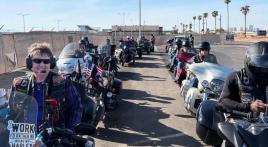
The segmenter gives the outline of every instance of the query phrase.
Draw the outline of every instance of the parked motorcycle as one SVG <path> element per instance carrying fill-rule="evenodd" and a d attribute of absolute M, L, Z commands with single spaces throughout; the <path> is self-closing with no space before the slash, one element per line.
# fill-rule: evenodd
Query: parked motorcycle
<path fill-rule="evenodd" d="M 174 38 L 170 39 L 165 42 L 167 43 L 165 47 L 165 52 L 168 53 L 169 52 L 169 48 L 173 46 L 173 42 Z"/>
<path fill-rule="evenodd" d="M 218 104 L 216 100 L 210 100 L 203 101 L 198 110 L 197 117 L 196 132 L 202 141 L 209 145 L 217 147 L 225 146 L 244 147 L 263 147 L 267 146 L 268 142 L 267 138 L 268 136 L 268 129 L 267 125 L 268 121 L 267 113 L 254 113 L 252 112 L 246 113 L 234 110 L 230 110 L 222 109 Z"/>
<path fill-rule="evenodd" d="M 121 68 L 117 65 L 117 61 L 116 57 L 112 56 L 108 56 L 104 58 L 101 65 L 100 66 L 101 69 L 103 70 L 107 70 L 115 74 L 116 76 L 118 72 L 118 70 Z"/>
<path fill-rule="evenodd" d="M 65 133 L 70 131 L 69 130 L 60 128 L 52 127 L 44 125 L 39 126 L 43 129 L 47 131 L 47 134 L 53 136 L 53 145 L 52 142 L 52 138 L 50 137 L 46 138 L 45 136 L 40 137 L 39 133 L 40 129 L 37 125 L 38 107 L 36 100 L 32 96 L 16 91 L 12 91 L 12 92 L 9 98 L 9 103 L 12 108 L 12 115 L 8 115 L 10 116 L 4 120 L 0 120 L 0 141 L 2 147 L 23 146 L 32 146 L 36 143 L 41 140 L 46 146 L 72 146 L 91 147 L 95 146 L 93 138 L 87 137 L 89 138 L 84 138 L 74 133 Z M 55 113 L 50 117 L 55 117 L 55 119 L 49 121 L 52 125 L 56 120 L 59 113 Z M 54 112 L 58 112 L 58 109 L 54 109 L 53 108 Z M 0 113 L 1 111 L 4 109 L 0 109 Z M 49 107 L 44 107 L 47 108 Z"/>
<path fill-rule="evenodd" d="M 102 75 L 103 79 L 103 87 L 104 89 L 101 94 L 102 94 L 102 98 L 104 99 L 104 102 L 106 110 L 115 110 L 117 108 L 118 104 L 118 96 L 120 93 L 122 86 L 122 81 L 120 79 L 116 78 L 115 78 L 114 74 L 108 71 L 103 71 Z"/>
<path fill-rule="evenodd" d="M 144 36 L 140 36 L 142 37 L 138 38 L 138 39 L 137 43 L 138 41 L 137 49 L 139 57 L 140 58 L 142 57 L 142 53 L 141 55 L 142 52 L 147 52 L 145 53 L 150 54 L 150 46 L 149 48 L 150 44 L 149 40 L 147 40 Z"/>
<path fill-rule="evenodd" d="M 136 47 L 136 45 L 126 41 L 121 41 L 121 44 L 119 49 L 116 49 L 115 54 L 115 56 L 121 65 L 124 66 L 125 63 L 130 63 L 132 60 L 133 65 L 135 63 Z"/>
<path fill-rule="evenodd" d="M 181 94 L 184 99 L 184 103 L 185 109 L 189 112 L 194 116 L 195 116 L 198 107 L 202 99 L 202 97 L 207 96 L 207 99 L 215 98 L 214 99 L 218 98 L 221 92 L 223 87 L 224 81 L 231 72 L 234 72 L 234 69 L 217 64 L 216 64 L 205 62 L 201 63 L 194 63 L 190 65 L 187 71 L 187 75 L 186 79 L 182 82 L 181 90 Z M 203 82 L 208 83 L 207 87 L 203 87 L 202 84 Z"/>
<path fill-rule="evenodd" d="M 70 74 L 75 71 L 78 64 L 81 68 L 84 64 L 84 57 L 86 52 L 83 51 L 79 49 L 79 44 L 74 42 L 66 45 L 61 52 L 57 61 L 57 67 L 59 71 L 59 74 Z"/>

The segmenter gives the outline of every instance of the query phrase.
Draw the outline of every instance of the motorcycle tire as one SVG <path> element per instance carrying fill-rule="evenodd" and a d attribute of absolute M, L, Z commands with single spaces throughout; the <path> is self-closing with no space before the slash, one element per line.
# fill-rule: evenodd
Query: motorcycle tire
<path fill-rule="evenodd" d="M 132 63 L 135 64 L 135 55 L 133 55 L 133 58 Z"/>
<path fill-rule="evenodd" d="M 142 58 L 142 53 L 137 54 L 139 55 L 139 58 Z"/>

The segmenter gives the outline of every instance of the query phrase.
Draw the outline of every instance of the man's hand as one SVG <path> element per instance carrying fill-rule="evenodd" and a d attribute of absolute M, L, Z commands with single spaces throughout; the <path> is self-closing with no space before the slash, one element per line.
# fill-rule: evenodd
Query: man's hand
<path fill-rule="evenodd" d="M 42 146 L 42 142 L 40 140 L 36 140 L 33 146 L 34 147 L 41 147 Z"/>
<path fill-rule="evenodd" d="M 265 112 L 267 106 L 268 105 L 264 103 L 260 100 L 256 100 L 250 104 L 250 108 L 252 112 Z"/>

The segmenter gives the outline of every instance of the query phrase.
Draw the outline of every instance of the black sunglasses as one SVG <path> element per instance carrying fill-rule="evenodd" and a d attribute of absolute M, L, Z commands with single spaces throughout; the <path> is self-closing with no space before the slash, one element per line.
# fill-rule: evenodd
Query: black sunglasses
<path fill-rule="evenodd" d="M 47 64 L 51 63 L 50 59 L 32 59 L 33 62 L 39 64 L 42 62 L 45 64 Z"/>

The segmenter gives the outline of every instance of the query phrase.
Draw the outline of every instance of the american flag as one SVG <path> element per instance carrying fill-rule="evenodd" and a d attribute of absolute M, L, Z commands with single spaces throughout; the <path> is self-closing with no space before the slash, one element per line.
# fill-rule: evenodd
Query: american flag
<path fill-rule="evenodd" d="M 86 63 L 84 67 L 83 72 L 87 74 L 90 74 L 91 71 L 91 76 L 94 80 L 99 81 L 99 79 L 101 76 L 103 71 L 99 66 L 94 64 L 93 62 L 88 60 L 87 62 L 86 60 Z"/>

